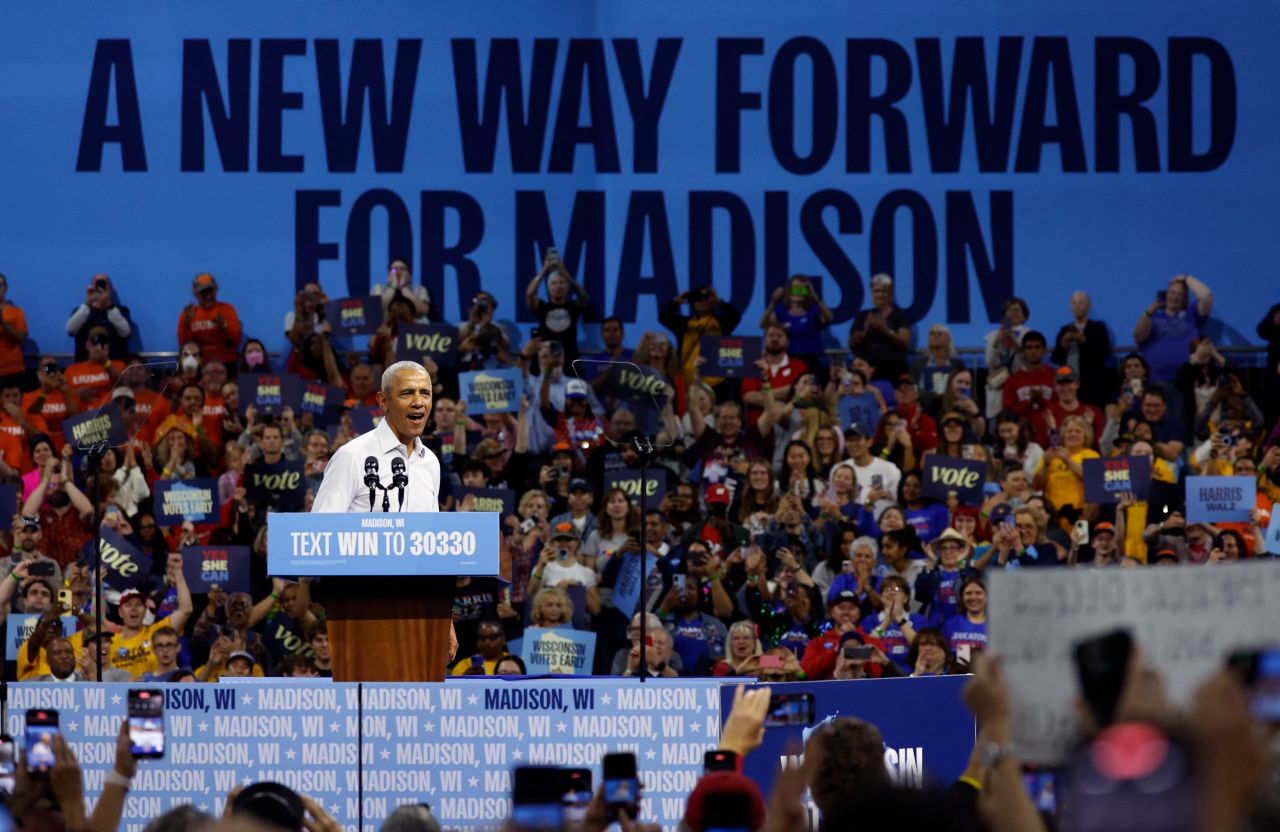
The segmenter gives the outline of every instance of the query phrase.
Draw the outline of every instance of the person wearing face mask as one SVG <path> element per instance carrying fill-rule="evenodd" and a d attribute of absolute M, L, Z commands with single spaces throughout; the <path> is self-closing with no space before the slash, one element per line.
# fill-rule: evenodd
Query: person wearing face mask
<path fill-rule="evenodd" d="M 250 338 L 245 340 L 241 350 L 240 357 L 236 365 L 237 373 L 269 373 L 274 371 L 263 342 L 255 338 Z"/>
<path fill-rule="evenodd" d="M 183 343 L 179 351 L 178 364 L 178 375 L 183 382 L 198 382 L 202 360 L 202 348 L 196 341 L 189 341 Z"/>
<path fill-rule="evenodd" d="M 228 364 L 235 362 L 242 335 L 240 319 L 233 305 L 217 300 L 218 283 L 210 273 L 200 273 L 193 279 L 192 288 L 197 301 L 185 307 L 180 316 L 177 330 L 179 344 L 194 341 L 200 346 L 201 360 L 218 360 Z"/>
<path fill-rule="evenodd" d="M 124 359 L 128 352 L 128 343 L 135 330 L 128 307 L 118 305 L 118 299 L 110 277 L 104 273 L 95 274 L 86 291 L 85 301 L 73 311 L 66 324 L 66 333 L 75 340 L 75 361 L 85 361 L 88 357 L 86 335 L 95 328 L 103 328 L 109 335 L 108 351 L 111 359 Z"/>

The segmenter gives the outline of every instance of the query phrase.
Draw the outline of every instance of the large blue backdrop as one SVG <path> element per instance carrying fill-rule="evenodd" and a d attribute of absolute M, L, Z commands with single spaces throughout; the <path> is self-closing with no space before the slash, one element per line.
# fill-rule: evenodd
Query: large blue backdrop
<path fill-rule="evenodd" d="M 0 15 L 0 266 L 45 348 L 68 348 L 61 325 L 95 271 L 115 277 L 150 349 L 173 349 L 177 316 L 195 271 L 212 271 L 244 316 L 247 333 L 275 340 L 297 284 L 318 277 L 332 297 L 365 293 L 394 255 L 407 257 L 450 319 L 482 284 L 501 298 L 500 317 L 522 319 L 516 302 L 547 244 L 557 243 L 602 312 L 652 328 L 659 298 L 708 282 L 753 317 L 770 290 L 794 271 L 821 275 L 823 292 L 843 323 L 865 303 L 871 274 L 892 271 L 913 319 L 950 322 L 964 344 L 976 344 L 1011 292 L 1034 298 L 1032 322 L 1046 329 L 1065 321 L 1067 289 L 1086 288 L 1125 341 L 1138 312 L 1173 273 L 1191 272 L 1218 290 L 1215 314 L 1236 342 L 1256 324 L 1257 295 L 1280 251 L 1270 220 L 1279 182 L 1273 140 L 1280 127 L 1272 84 L 1280 65 L 1271 35 L 1280 25 L 1280 7 L 1243 0 L 1035 3 L 1000 0 L 847 3 L 821 0 L 782 11 L 775 2 L 519 3 L 223 3 L 205 7 L 59 1 L 8 5 Z"/>

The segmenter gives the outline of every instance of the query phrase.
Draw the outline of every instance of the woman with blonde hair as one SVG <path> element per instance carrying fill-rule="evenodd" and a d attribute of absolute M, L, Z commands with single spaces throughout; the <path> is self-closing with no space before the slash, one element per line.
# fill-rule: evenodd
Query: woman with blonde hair
<path fill-rule="evenodd" d="M 573 603 L 568 594 L 562 589 L 558 587 L 548 587 L 540 590 L 533 598 L 530 618 L 533 625 L 537 627 L 546 628 L 562 627 L 571 628 L 574 611 Z"/>
<path fill-rule="evenodd" d="M 756 657 L 762 654 L 763 650 L 757 634 L 757 625 L 750 620 L 741 620 L 733 623 L 729 628 L 726 640 L 726 656 L 713 667 L 712 676 L 738 676 L 749 675 L 744 672 L 746 667 Z"/>
<path fill-rule="evenodd" d="M 677 413 L 684 413 L 688 406 L 687 396 L 688 392 L 676 349 L 668 337 L 662 333 L 647 331 L 642 336 L 633 356 L 633 360 L 636 365 L 654 371 L 663 381 L 672 386 L 675 392 L 674 408 Z"/>

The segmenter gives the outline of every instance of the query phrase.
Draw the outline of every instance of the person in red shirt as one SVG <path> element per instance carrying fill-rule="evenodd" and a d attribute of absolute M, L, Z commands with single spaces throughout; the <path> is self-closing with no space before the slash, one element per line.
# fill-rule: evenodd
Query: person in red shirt
<path fill-rule="evenodd" d="M 919 388 L 914 378 L 909 374 L 901 374 L 895 386 L 895 397 L 898 404 L 894 410 L 907 424 L 908 433 L 917 454 L 936 448 L 938 443 L 938 432 L 937 425 L 933 418 L 926 414 L 919 403 Z"/>
<path fill-rule="evenodd" d="M 6 276 L 0 273 L 0 378 L 7 379 L 21 376 L 25 369 L 22 346 L 28 335 L 28 328 L 24 311 L 6 299 L 8 285 Z"/>
<path fill-rule="evenodd" d="M 809 369 L 804 361 L 788 354 L 789 342 L 789 332 L 779 324 L 771 324 L 765 328 L 763 351 L 763 358 L 769 373 L 770 390 L 767 394 L 762 388 L 763 379 L 745 379 L 742 383 L 743 400 L 748 406 L 747 417 L 749 425 L 755 425 L 763 411 L 764 396 L 771 394 L 780 402 L 785 402 L 790 396 L 793 383 Z"/>
<path fill-rule="evenodd" d="M 39 516 L 43 539 L 43 552 L 65 569 L 79 556 L 84 546 L 91 538 L 90 530 L 93 517 L 93 507 L 89 499 L 75 484 L 69 460 L 48 456 L 41 471 L 39 482 L 24 501 L 21 512 L 24 517 Z"/>
<path fill-rule="evenodd" d="M 55 357 L 48 355 L 40 357 L 37 374 L 40 385 L 39 389 L 28 393 L 23 397 L 22 408 L 26 413 L 41 416 L 48 427 L 48 434 L 56 451 L 60 452 L 63 445 L 62 423 L 66 418 L 79 414 L 82 409 L 78 397 L 70 394 L 70 387 Z"/>
<path fill-rule="evenodd" d="M 211 274 L 201 273 L 193 281 L 193 292 L 198 302 L 188 305 L 183 311 L 178 322 L 178 341 L 181 345 L 191 340 L 200 345 L 203 361 L 218 360 L 226 364 L 234 363 L 237 359 L 242 330 L 238 314 L 233 306 L 217 299 L 218 284 Z"/>
<path fill-rule="evenodd" d="M 1047 342 L 1043 334 L 1033 329 L 1023 333 L 1020 350 L 1023 367 L 1010 375 L 1003 388 L 1003 408 L 1013 410 L 1030 420 L 1038 412 L 1048 408 L 1054 396 L 1054 371 L 1045 361 Z"/>
<path fill-rule="evenodd" d="M 843 637 L 848 633 L 856 634 L 862 643 L 880 647 L 880 642 L 867 636 L 858 626 L 860 607 L 856 594 L 848 589 L 831 596 L 828 600 L 828 621 L 823 627 L 823 632 L 805 646 L 801 663 L 806 679 L 815 681 L 831 679 L 837 664 Z M 879 676 L 878 666 L 867 667 L 868 675 Z"/>
<path fill-rule="evenodd" d="M 347 407 L 373 407 L 377 406 L 378 385 L 373 367 L 367 364 L 358 364 L 351 369 L 349 378 Z"/>
<path fill-rule="evenodd" d="M 1055 394 L 1048 407 L 1033 414 L 1031 421 L 1036 433 L 1036 441 L 1043 447 L 1050 447 L 1050 434 L 1058 431 L 1068 416 L 1077 415 L 1087 420 L 1092 427 L 1095 446 L 1105 427 L 1105 417 L 1097 407 L 1082 402 L 1078 397 L 1080 386 L 1079 376 L 1067 366 L 1057 368 L 1055 375 Z"/>
<path fill-rule="evenodd" d="M 109 359 L 110 335 L 104 327 L 93 327 L 88 333 L 85 346 L 88 358 L 84 361 L 76 362 L 66 369 L 66 377 L 72 393 L 78 399 L 82 409 L 94 409 L 104 403 L 124 368 L 123 361 Z"/>

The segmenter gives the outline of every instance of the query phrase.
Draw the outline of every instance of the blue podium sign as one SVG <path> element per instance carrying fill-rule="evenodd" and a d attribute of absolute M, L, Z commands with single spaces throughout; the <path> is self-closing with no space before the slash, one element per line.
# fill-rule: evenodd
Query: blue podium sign
<path fill-rule="evenodd" d="M 271 513 L 268 528 L 268 568 L 272 575 L 347 576 L 452 575 L 495 575 L 499 573 L 500 515 L 490 512 L 436 513 Z"/>

